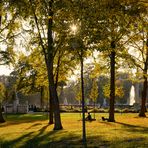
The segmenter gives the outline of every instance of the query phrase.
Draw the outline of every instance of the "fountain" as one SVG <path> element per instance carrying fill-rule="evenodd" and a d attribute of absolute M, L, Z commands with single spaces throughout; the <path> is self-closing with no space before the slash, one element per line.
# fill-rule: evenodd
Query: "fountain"
<path fill-rule="evenodd" d="M 64 100 L 64 105 L 68 105 L 68 102 L 66 96 Z"/>
<path fill-rule="evenodd" d="M 18 94 L 19 93 L 15 92 L 15 97 L 16 105 L 19 105 L 19 99 Z"/>
<path fill-rule="evenodd" d="M 13 102 L 13 110 L 16 114 L 18 111 L 19 100 L 17 92 L 15 90 L 15 100 Z"/>
<path fill-rule="evenodd" d="M 104 97 L 103 102 L 103 106 L 106 107 L 107 105 L 106 99 Z"/>
<path fill-rule="evenodd" d="M 130 92 L 129 105 L 133 105 L 135 102 L 135 88 L 132 84 Z"/>

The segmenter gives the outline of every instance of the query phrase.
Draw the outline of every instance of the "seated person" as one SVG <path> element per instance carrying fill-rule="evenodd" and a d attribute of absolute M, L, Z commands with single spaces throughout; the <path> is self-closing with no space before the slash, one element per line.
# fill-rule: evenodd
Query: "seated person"
<path fill-rule="evenodd" d="M 86 118 L 86 120 L 91 121 L 92 119 L 91 114 L 89 112 L 88 115 Z"/>

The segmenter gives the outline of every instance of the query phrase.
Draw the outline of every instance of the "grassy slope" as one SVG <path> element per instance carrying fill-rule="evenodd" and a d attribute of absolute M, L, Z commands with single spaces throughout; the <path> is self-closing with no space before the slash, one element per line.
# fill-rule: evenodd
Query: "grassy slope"
<path fill-rule="evenodd" d="M 81 132 L 82 134 L 81 127 L 82 123 L 80 120 L 81 118 L 79 113 L 61 113 L 62 121 L 64 129 L 60 131 L 53 131 L 53 125 L 48 125 L 47 115 L 43 114 L 35 114 L 15 115 L 11 115 L 7 116 L 7 122 L 0 125 L 0 148 L 5 147 L 12 147 L 10 148 L 22 147 L 26 148 L 31 147 L 31 148 L 38 147 L 52 147 L 56 148 L 65 147 L 69 148 L 70 147 L 82 147 L 81 142 Z M 101 114 L 97 113 L 96 116 L 97 121 L 90 122 L 86 121 L 87 131 L 87 139 L 88 147 L 107 147 L 120 148 L 132 147 L 130 148 L 137 147 L 148 147 L 148 118 L 138 118 L 136 114 L 116 114 L 116 123 L 112 123 L 106 122 L 101 121 L 101 116 L 108 116 L 108 114 Z"/>

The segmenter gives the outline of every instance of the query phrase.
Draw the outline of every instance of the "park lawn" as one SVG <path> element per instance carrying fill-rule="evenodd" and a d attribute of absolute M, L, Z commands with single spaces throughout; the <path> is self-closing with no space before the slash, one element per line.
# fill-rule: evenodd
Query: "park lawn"
<path fill-rule="evenodd" d="M 7 115 L 6 119 L 7 121 L 6 123 L 0 124 L 0 148 L 6 147 L 15 148 L 20 147 L 29 148 L 48 147 L 59 148 L 63 147 L 64 148 L 75 147 L 77 148 L 82 147 L 82 143 L 81 139 L 82 135 L 82 124 L 81 117 L 80 113 L 62 113 L 61 116 L 62 120 L 63 130 L 57 131 L 53 131 L 53 125 L 48 125 L 48 117 L 46 113 L 34 113 L 36 114 L 31 114 Z M 121 114 L 119 113 L 115 115 L 116 123 L 113 123 L 101 121 L 101 116 L 107 117 L 109 114 L 96 113 L 96 121 L 90 122 L 86 121 L 87 133 L 87 143 L 88 147 L 95 147 L 128 148 L 148 148 L 148 118 L 138 118 L 137 114 L 125 113 Z"/>

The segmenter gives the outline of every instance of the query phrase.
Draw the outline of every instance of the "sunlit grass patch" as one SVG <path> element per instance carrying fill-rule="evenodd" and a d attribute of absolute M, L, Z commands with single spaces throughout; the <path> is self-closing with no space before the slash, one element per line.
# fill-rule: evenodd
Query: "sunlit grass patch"
<path fill-rule="evenodd" d="M 53 131 L 53 125 L 48 125 L 48 115 L 44 113 L 39 113 L 41 114 L 35 113 L 37 114 L 9 115 L 6 118 L 7 122 L 0 125 L 0 147 L 14 147 L 26 147 L 24 148 L 31 147 L 60 147 L 82 147 L 82 123 L 81 119 L 82 117 L 80 113 L 62 113 L 61 116 L 63 126 L 63 130 L 57 131 Z M 108 114 L 104 113 L 96 113 L 96 121 L 90 122 L 86 121 L 86 127 L 87 139 L 88 147 L 118 147 L 116 148 L 125 147 L 123 148 L 130 147 L 148 147 L 148 118 L 139 118 L 137 114 L 126 113 L 122 114 L 119 113 L 115 115 L 116 123 L 105 122 L 101 120 L 102 116 L 108 117 Z"/>

